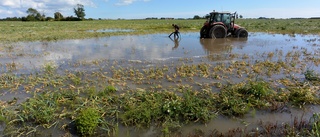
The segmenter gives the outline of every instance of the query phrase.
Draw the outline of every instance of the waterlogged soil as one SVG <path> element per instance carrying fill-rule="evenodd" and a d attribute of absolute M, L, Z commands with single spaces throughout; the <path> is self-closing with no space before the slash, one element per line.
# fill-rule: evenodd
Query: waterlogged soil
<path fill-rule="evenodd" d="M 26 75 L 40 73 L 48 63 L 56 68 L 58 72 L 62 73 L 66 71 L 86 71 L 87 73 L 104 70 L 107 77 L 115 77 L 111 72 L 115 68 L 119 70 L 127 71 L 131 69 L 136 70 L 142 70 L 159 66 L 168 68 L 168 73 L 172 72 L 178 66 L 197 64 L 209 64 L 213 68 L 222 64 L 232 64 L 242 62 L 247 62 L 253 64 L 258 62 L 273 61 L 280 61 L 293 62 L 291 65 L 297 68 L 287 73 L 271 74 L 263 74 L 256 76 L 263 79 L 273 81 L 279 80 L 282 78 L 291 76 L 302 81 L 305 79 L 303 73 L 310 68 L 316 72 L 320 72 L 319 62 L 313 63 L 304 61 L 309 59 L 319 59 L 320 53 L 320 36 L 316 35 L 290 35 L 259 33 L 251 33 L 247 39 L 232 38 L 218 39 L 200 39 L 197 33 L 182 33 L 180 38 L 177 39 L 169 38 L 167 34 L 140 35 L 132 36 L 116 36 L 100 38 L 56 41 L 50 42 L 43 41 L 35 42 L 25 42 L 0 45 L 0 69 L 1 75 L 8 73 L 18 75 Z M 184 126 L 179 129 L 182 135 L 186 135 L 191 131 L 200 129 L 207 134 L 216 130 L 223 132 L 240 127 L 249 129 L 257 127 L 258 124 L 271 122 L 276 123 L 291 122 L 295 117 L 306 119 L 310 118 L 313 113 L 319 112 L 320 108 L 316 105 L 308 105 L 302 109 L 298 108 L 284 107 L 276 112 L 270 113 L 262 111 L 252 112 L 240 118 L 234 118 L 219 116 L 206 124 L 193 123 Z M 169 89 L 178 84 L 184 85 L 188 85 L 200 90 L 208 83 L 215 85 L 231 83 L 238 83 L 252 77 L 247 73 L 235 73 L 238 71 L 232 71 L 223 75 L 217 74 L 217 78 L 197 77 L 186 79 L 170 78 L 138 83 L 130 78 L 121 78 L 126 82 L 125 86 L 117 85 L 117 89 L 124 91 L 130 89 Z M 119 136 L 147 136 L 158 135 L 162 131 L 154 127 L 143 129 L 137 129 L 133 127 L 120 127 Z M 33 95 L 25 92 L 5 90 L 1 92 L 0 101 L 9 101 L 16 98 L 18 103 L 22 102 Z M 209 86 L 213 92 L 218 92 L 218 86 Z M 277 85 L 281 88 L 285 85 Z M 301 60 L 296 63 L 295 60 Z"/>

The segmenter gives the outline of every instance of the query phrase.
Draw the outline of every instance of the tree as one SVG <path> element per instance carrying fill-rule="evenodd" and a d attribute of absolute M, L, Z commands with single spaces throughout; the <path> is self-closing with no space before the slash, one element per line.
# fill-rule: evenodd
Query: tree
<path fill-rule="evenodd" d="M 45 20 L 48 21 L 53 21 L 55 20 L 51 17 L 46 17 Z"/>
<path fill-rule="evenodd" d="M 197 15 L 196 15 L 192 18 L 195 19 L 201 19 L 201 17 Z"/>
<path fill-rule="evenodd" d="M 55 12 L 54 15 L 54 19 L 58 21 L 62 20 L 64 18 L 62 14 L 59 12 Z"/>
<path fill-rule="evenodd" d="M 240 15 L 240 19 L 244 18 L 242 17 L 244 16 Z"/>
<path fill-rule="evenodd" d="M 26 18 L 26 21 L 33 21 L 38 20 L 35 18 L 41 14 L 35 9 L 31 8 L 30 8 L 25 12 L 28 14 Z"/>
<path fill-rule="evenodd" d="M 41 15 L 36 9 L 30 8 L 25 12 L 29 15 L 26 17 L 27 22 L 28 21 L 44 21 L 45 19 L 45 14 L 43 14 Z"/>
<path fill-rule="evenodd" d="M 30 8 L 26 11 L 29 16 L 31 16 L 36 17 L 38 13 L 39 15 L 39 13 L 36 9 Z"/>
<path fill-rule="evenodd" d="M 45 21 L 45 17 L 46 19 L 44 12 L 41 16 L 40 12 L 38 15 L 37 13 L 36 19 L 40 21 Z"/>
<path fill-rule="evenodd" d="M 77 6 L 78 7 L 74 8 L 75 15 L 80 19 L 83 20 L 86 18 L 84 18 L 86 15 L 84 11 L 85 11 L 84 6 L 81 4 L 77 4 Z"/>

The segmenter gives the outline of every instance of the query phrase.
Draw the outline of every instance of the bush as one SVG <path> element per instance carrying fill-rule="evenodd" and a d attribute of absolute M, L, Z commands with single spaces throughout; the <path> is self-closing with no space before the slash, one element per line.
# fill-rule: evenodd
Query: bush
<path fill-rule="evenodd" d="M 83 110 L 82 110 L 79 115 L 76 119 L 76 126 L 78 134 L 80 134 L 82 136 L 93 135 L 97 126 L 98 126 L 100 117 L 99 112 L 94 108 L 87 108 Z"/>

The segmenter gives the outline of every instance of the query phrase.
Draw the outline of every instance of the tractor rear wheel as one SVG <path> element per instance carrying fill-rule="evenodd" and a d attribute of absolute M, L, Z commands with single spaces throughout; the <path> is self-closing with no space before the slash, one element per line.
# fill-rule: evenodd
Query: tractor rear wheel
<path fill-rule="evenodd" d="M 203 26 L 200 31 L 200 38 L 207 38 L 208 36 L 208 31 L 206 26 Z"/>
<path fill-rule="evenodd" d="M 211 29 L 209 34 L 211 38 L 225 38 L 227 35 L 227 31 L 224 26 L 220 25 L 215 25 L 217 26 L 213 26 Z"/>
<path fill-rule="evenodd" d="M 241 27 L 238 31 L 237 29 L 236 36 L 236 37 L 241 38 L 247 38 L 248 37 L 248 33 L 246 29 L 242 28 Z"/>

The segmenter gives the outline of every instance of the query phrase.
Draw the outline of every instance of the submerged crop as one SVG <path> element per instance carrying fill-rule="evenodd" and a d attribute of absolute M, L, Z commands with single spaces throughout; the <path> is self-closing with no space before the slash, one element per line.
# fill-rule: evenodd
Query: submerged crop
<path fill-rule="evenodd" d="M 174 68 L 170 68 L 166 66 L 158 66 L 140 71 L 129 68 L 125 68 L 114 70 L 110 77 L 100 72 L 78 72 L 66 71 L 60 75 L 57 71 L 45 71 L 41 74 L 16 76 L 12 75 L 3 75 L 3 80 L 11 80 L 6 84 L 19 83 L 17 87 L 3 86 L 2 90 L 12 88 L 21 89 L 34 95 L 24 102 L 16 104 L 8 102 L 1 110 L 2 116 L 2 121 L 6 121 L 7 127 L 4 131 L 4 135 L 19 135 L 17 134 L 30 135 L 41 134 L 41 128 L 48 129 L 55 127 L 60 127 L 68 132 L 72 128 L 71 124 L 74 120 L 78 135 L 113 134 L 117 134 L 118 130 L 117 125 L 122 124 L 129 126 L 137 126 L 141 128 L 151 127 L 154 124 L 162 128 L 165 134 L 170 134 L 179 127 L 189 123 L 197 122 L 206 123 L 220 115 L 240 117 L 253 111 L 261 110 L 273 112 L 282 109 L 283 105 L 278 104 L 305 106 L 307 104 L 319 104 L 319 97 L 315 93 L 315 89 L 311 86 L 300 87 L 304 82 L 293 81 L 295 84 L 280 92 L 274 86 L 272 81 L 261 79 L 254 81 L 245 81 L 235 84 L 231 82 L 223 84 L 215 88 L 217 83 L 198 83 L 196 87 L 182 84 L 178 84 L 174 86 L 153 88 L 153 85 L 157 83 L 161 80 L 167 81 L 169 76 L 174 81 L 189 81 L 190 77 L 195 79 L 202 78 L 216 80 L 213 70 L 217 70 L 217 66 L 203 63 L 196 65 L 191 65 L 183 64 Z M 123 88 L 116 88 L 128 82 L 139 83 L 146 83 L 151 82 L 150 87 L 133 89 Z M 226 65 L 220 65 L 221 76 L 230 75 L 229 71 L 222 71 L 238 65 L 237 63 Z M 141 79 L 123 78 L 127 76 L 135 77 L 135 74 L 141 75 Z M 168 77 L 154 77 L 154 73 L 161 74 Z M 193 72 L 197 72 L 192 75 L 182 75 L 186 72 Z M 124 75 L 120 77 L 111 76 L 120 74 Z M 19 109 L 12 109 L 15 105 Z"/>

